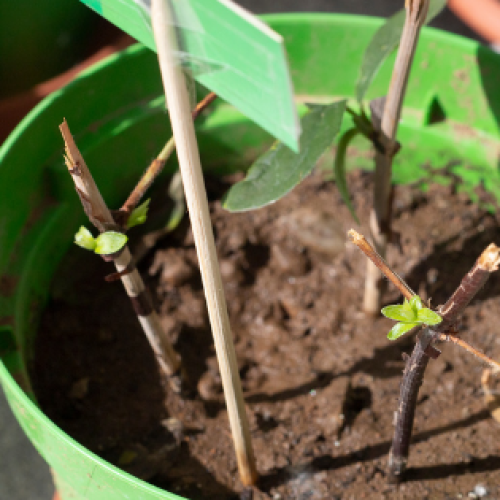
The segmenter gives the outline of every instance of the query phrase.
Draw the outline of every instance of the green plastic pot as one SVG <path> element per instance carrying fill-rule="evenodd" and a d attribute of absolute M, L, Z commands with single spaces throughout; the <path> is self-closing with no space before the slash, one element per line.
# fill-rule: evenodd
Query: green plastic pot
<path fill-rule="evenodd" d="M 142 171 L 170 134 L 155 54 L 139 46 L 135 46 L 93 67 L 70 85 L 47 98 L 26 117 L 0 149 L 0 378 L 10 404 L 22 427 L 54 471 L 57 487 L 63 500 L 74 499 L 111 500 L 120 499 L 151 500 L 180 498 L 134 478 L 94 455 L 55 426 L 39 409 L 31 391 L 27 371 L 33 355 L 33 342 L 52 278 L 61 259 L 72 243 L 73 234 L 83 219 L 81 207 L 62 161 L 62 142 L 58 129 L 59 122 L 66 118 L 106 200 L 112 208 L 119 205 Z M 398 183 L 432 178 L 439 181 L 444 179 L 438 169 L 444 168 L 462 177 L 465 189 L 471 191 L 480 182 L 499 199 L 500 183 L 498 179 L 500 95 L 495 95 L 500 79 L 500 58 L 478 44 L 433 29 L 425 29 L 422 35 L 407 93 L 399 137 L 404 147 L 396 158 L 395 177 Z M 298 101 L 326 101 L 342 97 L 352 98 L 362 53 L 381 20 L 350 16 L 301 14 L 268 16 L 266 20 L 285 37 Z M 204 168 L 219 173 L 247 167 L 256 154 L 268 147 L 272 139 L 228 105 L 219 102 L 214 113 L 197 126 Z M 371 87 L 369 97 L 384 95 L 392 65 L 390 60 L 382 69 Z M 356 146 L 360 151 L 370 146 L 361 140 Z"/>

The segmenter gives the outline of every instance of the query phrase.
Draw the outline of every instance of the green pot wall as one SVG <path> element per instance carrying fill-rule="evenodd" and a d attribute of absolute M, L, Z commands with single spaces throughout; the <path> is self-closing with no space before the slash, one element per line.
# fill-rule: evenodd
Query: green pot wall
<path fill-rule="evenodd" d="M 167 116 L 163 108 L 162 87 L 154 53 L 135 45 L 92 68 L 70 85 L 48 97 L 18 126 L 0 150 L 0 379 L 13 410 L 30 439 L 54 470 L 62 499 L 114 500 L 119 499 L 151 500 L 180 498 L 134 478 L 95 456 L 56 427 L 38 408 L 31 392 L 26 369 L 31 360 L 33 343 L 42 310 L 47 301 L 50 282 L 62 257 L 70 246 L 75 230 L 83 220 L 82 210 L 62 160 L 62 141 L 57 127 L 65 116 L 109 206 L 117 207 L 170 134 Z M 445 167 L 463 178 L 465 189 L 471 190 L 480 182 L 498 198 L 500 190 L 498 175 L 500 94 L 494 95 L 500 80 L 500 58 L 475 43 L 431 29 L 425 29 L 421 38 L 408 88 L 399 136 L 404 147 L 396 158 L 395 177 L 397 182 L 423 180 L 431 174 L 424 166 Z M 267 21 L 285 37 L 298 101 L 324 101 L 340 97 L 352 98 L 362 54 L 380 20 L 349 16 L 301 14 L 268 16 Z M 197 125 L 203 166 L 214 173 L 247 167 L 255 155 L 270 144 L 271 138 L 228 105 L 219 102 L 215 112 Z M 370 89 L 369 97 L 384 95 L 392 65 L 390 60 L 382 69 Z M 361 140 L 356 146 L 361 151 L 370 147 Z M 440 172 L 434 171 L 434 179 L 440 181 Z"/>

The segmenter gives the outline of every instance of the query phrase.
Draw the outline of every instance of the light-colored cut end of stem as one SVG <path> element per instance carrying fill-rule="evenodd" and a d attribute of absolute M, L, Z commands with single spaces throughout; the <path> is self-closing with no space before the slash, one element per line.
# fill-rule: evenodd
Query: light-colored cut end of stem
<path fill-rule="evenodd" d="M 358 246 L 361 246 L 365 240 L 364 236 L 359 233 L 355 230 L 354 229 L 350 229 L 347 234 L 348 234 L 348 238 L 355 244 Z"/>
<path fill-rule="evenodd" d="M 388 463 L 389 473 L 388 478 L 389 482 L 394 484 L 400 482 L 405 471 L 407 466 L 407 457 L 394 457 L 391 450 L 389 457 Z"/>
<path fill-rule="evenodd" d="M 81 200 L 85 212 L 89 218 L 90 222 L 101 232 L 104 232 L 115 227 L 115 222 L 102 196 L 93 179 L 82 155 L 77 147 L 66 120 L 59 127 L 65 143 L 65 162 L 75 185 L 76 190 Z"/>
<path fill-rule="evenodd" d="M 483 252 L 478 259 L 478 265 L 484 269 L 490 272 L 497 271 L 500 265 L 500 248 L 492 242 Z"/>

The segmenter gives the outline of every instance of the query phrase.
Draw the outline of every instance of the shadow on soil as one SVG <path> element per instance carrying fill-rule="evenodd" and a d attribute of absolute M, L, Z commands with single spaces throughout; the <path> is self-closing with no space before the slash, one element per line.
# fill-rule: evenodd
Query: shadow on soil
<path fill-rule="evenodd" d="M 411 288 L 417 291 L 422 284 L 427 288 L 428 297 L 432 297 L 433 307 L 443 303 L 449 298 L 459 285 L 462 278 L 470 270 L 481 253 L 491 243 L 500 244 L 500 234 L 497 224 L 481 232 L 477 232 L 466 240 L 461 249 L 457 250 L 453 249 L 453 245 L 458 236 L 449 239 L 435 246 L 434 252 L 427 258 L 418 263 L 406 276 L 406 280 Z M 480 301 L 500 295 L 500 278 L 499 273 L 493 273 L 484 287 L 472 302 Z M 426 277 L 430 270 L 437 270 L 437 277 L 433 285 L 427 286 Z M 475 230 L 491 216 L 486 215 L 484 220 L 475 221 Z"/>
<path fill-rule="evenodd" d="M 446 464 L 417 468 L 408 468 L 407 473 L 407 481 L 417 481 L 433 479 L 440 479 L 465 473 L 490 471 L 500 469 L 500 456 L 491 456 L 479 459 L 472 457 L 468 463 L 458 463 Z M 373 445 L 369 445 L 349 454 L 336 457 L 329 455 L 317 457 L 307 464 L 303 464 L 304 468 L 316 472 L 327 471 L 349 466 L 358 463 L 377 459 L 388 455 L 392 442 L 386 441 Z M 478 422 L 490 418 L 490 413 L 485 409 L 464 419 L 416 434 L 411 442 L 416 443 L 426 441 L 434 436 L 470 426 Z M 284 483 L 289 479 L 288 467 L 274 471 L 261 478 L 261 490 L 268 492 L 274 487 Z"/>

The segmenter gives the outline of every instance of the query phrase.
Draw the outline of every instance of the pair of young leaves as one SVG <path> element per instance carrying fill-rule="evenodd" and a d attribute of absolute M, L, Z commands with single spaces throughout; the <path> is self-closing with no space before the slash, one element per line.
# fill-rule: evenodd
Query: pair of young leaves
<path fill-rule="evenodd" d="M 433 326 L 439 324 L 442 320 L 441 316 L 433 311 L 424 307 L 422 302 L 419 296 L 414 295 L 409 302 L 406 298 L 402 305 L 392 305 L 384 307 L 381 312 L 386 317 L 399 322 L 391 329 L 388 335 L 389 340 L 395 340 L 413 328 L 420 325 L 426 325 Z"/>
<path fill-rule="evenodd" d="M 107 231 L 94 238 L 89 230 L 82 225 L 79 230 L 75 235 L 74 243 L 79 246 L 100 255 L 108 255 L 116 253 L 124 247 L 128 240 L 128 237 L 122 233 L 114 231 Z M 150 199 L 147 200 L 131 212 L 127 222 L 126 229 L 142 224 L 146 221 Z"/>

